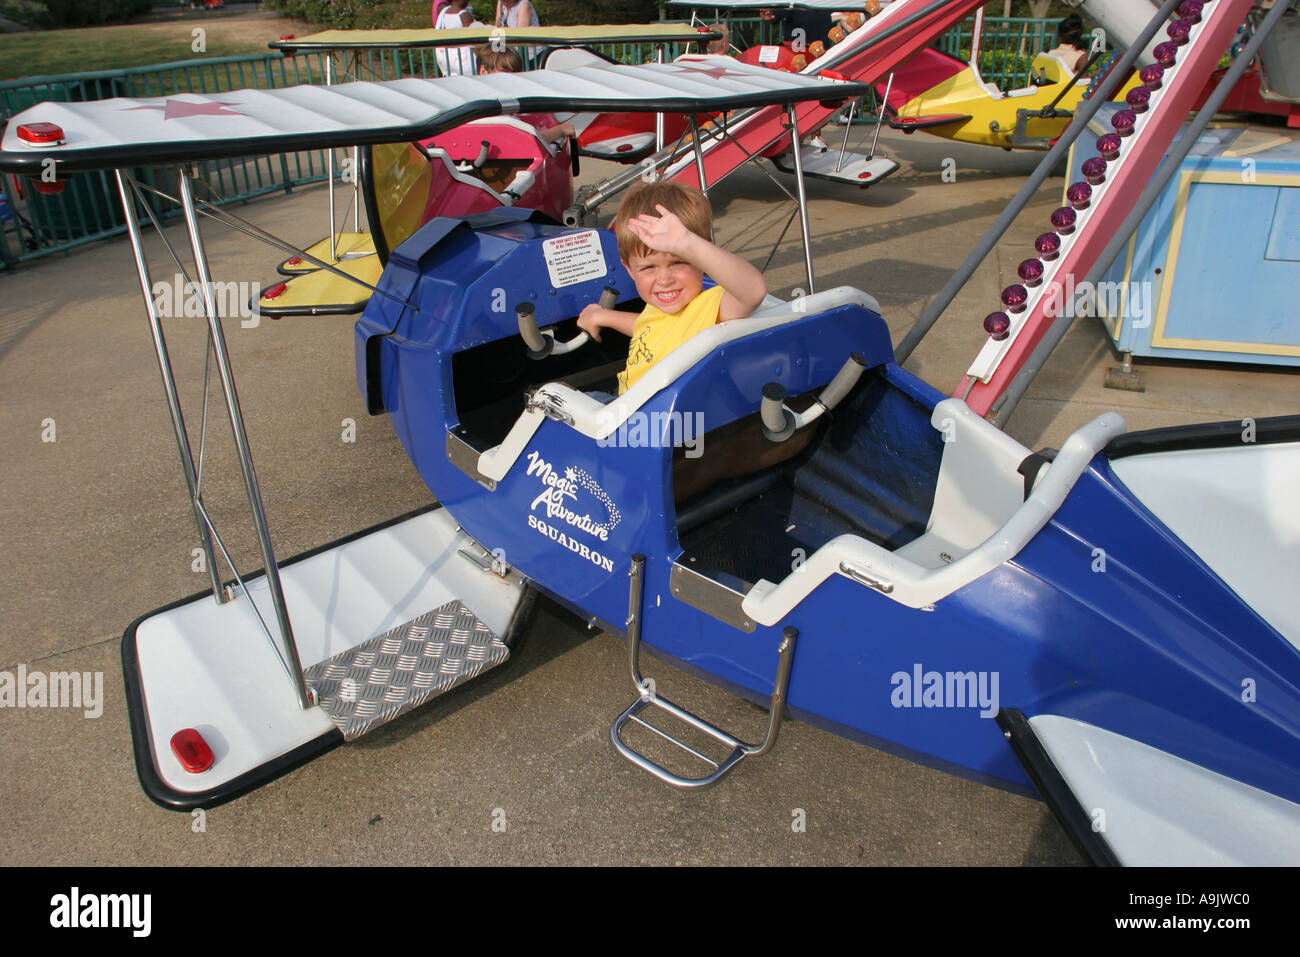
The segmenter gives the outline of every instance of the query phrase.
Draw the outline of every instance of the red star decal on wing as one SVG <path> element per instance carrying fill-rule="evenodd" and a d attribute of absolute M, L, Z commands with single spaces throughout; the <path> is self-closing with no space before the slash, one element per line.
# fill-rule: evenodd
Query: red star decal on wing
<path fill-rule="evenodd" d="M 717 79 L 728 77 L 746 77 L 748 74 L 741 72 L 734 72 L 729 70 L 724 66 L 717 66 L 705 68 L 686 67 L 679 65 L 675 71 L 676 72 L 688 74 L 693 76 L 704 75 Z"/>
<path fill-rule="evenodd" d="M 126 111 L 145 110 L 156 110 L 164 112 L 163 120 L 204 115 L 230 115 L 239 116 L 244 114 L 226 110 L 225 107 L 239 104 L 231 102 L 210 101 L 197 103 L 168 97 L 165 106 L 141 106 L 127 109 Z"/>

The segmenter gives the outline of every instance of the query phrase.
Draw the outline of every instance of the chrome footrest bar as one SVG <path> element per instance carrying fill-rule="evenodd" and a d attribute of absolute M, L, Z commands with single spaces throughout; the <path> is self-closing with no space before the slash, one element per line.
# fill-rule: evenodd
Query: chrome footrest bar
<path fill-rule="evenodd" d="M 638 699 L 616 719 L 611 727 L 611 739 L 617 751 L 634 764 L 668 784 L 685 789 L 701 789 L 715 784 L 733 767 L 748 754 L 747 746 L 733 737 L 662 697 L 642 698 Z M 630 720 L 648 728 L 683 750 L 713 766 L 712 772 L 701 778 L 688 778 L 673 773 L 630 747 L 621 739 L 620 731 Z M 644 708 L 657 707 L 683 720 L 722 743 L 732 746 L 730 754 L 720 763 L 716 762 L 646 721 L 636 717 Z"/>
<path fill-rule="evenodd" d="M 664 782 L 683 789 L 701 789 L 715 784 L 743 758 L 763 755 L 775 745 L 784 713 L 795 645 L 798 633 L 794 627 L 785 628 L 778 649 L 778 660 L 771 698 L 767 732 L 761 744 L 749 744 L 656 693 L 652 685 L 641 676 L 639 666 L 641 608 L 644 585 L 644 555 L 636 554 L 630 569 L 629 609 L 627 622 L 629 666 L 637 698 L 611 725 L 611 741 L 618 753 Z M 629 746 L 622 739 L 621 732 L 630 722 L 643 726 L 693 756 L 712 766 L 714 770 L 702 777 L 691 778 L 675 774 Z M 638 716 L 647 708 L 652 706 L 683 722 L 731 749 L 731 753 L 719 763 Z"/>

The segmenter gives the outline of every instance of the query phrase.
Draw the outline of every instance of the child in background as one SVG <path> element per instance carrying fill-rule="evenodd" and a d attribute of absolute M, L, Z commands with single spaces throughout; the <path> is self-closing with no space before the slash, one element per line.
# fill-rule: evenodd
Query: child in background
<path fill-rule="evenodd" d="M 578 326 L 599 341 L 602 327 L 613 328 L 632 338 L 626 370 L 619 375 L 619 395 L 627 391 L 651 366 L 696 333 L 720 322 L 750 316 L 768 293 L 763 275 L 746 261 L 711 242 L 711 206 L 700 190 L 673 181 L 640 185 L 630 190 L 620 207 L 614 226 L 623 267 L 627 269 L 646 307 L 639 315 L 588 305 L 579 316 Z M 703 281 L 706 274 L 718 284 L 705 291 Z"/>
<path fill-rule="evenodd" d="M 474 48 L 474 56 L 478 62 L 478 75 L 488 75 L 496 73 L 519 73 L 524 71 L 523 61 L 517 51 L 509 48 L 497 49 L 491 44 L 485 44 Z M 519 119 L 533 126 L 542 140 L 552 146 L 561 138 L 577 136 L 575 127 L 569 122 L 556 122 L 552 114 L 519 114 Z M 575 143 L 572 148 L 577 148 Z"/>

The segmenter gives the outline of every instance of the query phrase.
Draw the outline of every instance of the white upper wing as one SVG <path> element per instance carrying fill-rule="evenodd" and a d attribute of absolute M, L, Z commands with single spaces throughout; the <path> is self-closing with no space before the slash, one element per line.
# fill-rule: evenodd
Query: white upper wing
<path fill-rule="evenodd" d="M 866 83 L 836 81 L 743 65 L 728 57 L 685 57 L 671 63 L 628 66 L 608 63 L 526 73 L 349 83 L 333 86 L 308 86 L 136 99 L 120 98 L 79 103 L 42 102 L 12 118 L 0 143 L 0 171 L 40 174 L 47 159 L 55 159 L 60 172 L 110 168 L 419 139 L 481 117 L 512 113 L 568 111 L 708 112 L 807 100 L 840 99 L 870 92 Z M 55 124 L 62 130 L 63 144 L 31 146 L 19 135 L 37 123 Z"/>

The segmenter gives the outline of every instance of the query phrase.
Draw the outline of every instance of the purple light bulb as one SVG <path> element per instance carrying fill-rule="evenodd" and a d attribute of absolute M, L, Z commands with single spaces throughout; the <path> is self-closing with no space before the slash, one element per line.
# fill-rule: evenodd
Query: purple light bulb
<path fill-rule="evenodd" d="M 1106 167 L 1106 161 L 1100 157 L 1093 157 L 1084 161 L 1082 165 L 1082 172 L 1088 183 L 1094 186 L 1099 185 L 1105 181 Z"/>
<path fill-rule="evenodd" d="M 1039 259 L 1026 259 L 1020 263 L 1017 270 L 1018 276 L 1027 288 L 1033 288 L 1041 283 L 1045 268 Z"/>
<path fill-rule="evenodd" d="M 1122 137 L 1126 137 L 1133 134 L 1136 117 L 1134 111 L 1128 109 L 1124 109 L 1116 112 L 1112 117 L 1111 121 L 1113 129 Z"/>
<path fill-rule="evenodd" d="M 1166 69 L 1172 68 L 1177 63 L 1177 45 L 1171 42 L 1164 42 L 1157 45 L 1152 52 L 1153 57 L 1159 65 Z"/>
<path fill-rule="evenodd" d="M 1057 233 L 1061 235 L 1067 235 L 1074 230 L 1077 216 L 1075 210 L 1069 207 L 1060 207 L 1051 214 L 1051 222 Z"/>
<path fill-rule="evenodd" d="M 1177 8 L 1176 12 L 1179 17 L 1192 24 L 1200 22 L 1203 6 L 1202 0 L 1184 0 Z"/>
<path fill-rule="evenodd" d="M 1067 199 L 1074 209 L 1081 210 L 1088 208 L 1090 204 L 1092 191 L 1091 187 L 1086 182 L 1075 182 L 1069 186 L 1066 192 Z"/>
<path fill-rule="evenodd" d="M 1142 68 L 1139 72 L 1140 79 L 1149 91 L 1154 91 L 1160 89 L 1162 85 L 1162 80 L 1164 68 L 1158 64 L 1153 64 Z"/>
<path fill-rule="evenodd" d="M 983 321 L 983 328 L 994 341 L 1000 341 L 1008 337 L 1011 321 L 1005 312 L 994 312 L 987 315 Z"/>
<path fill-rule="evenodd" d="M 1192 23 L 1186 20 L 1178 20 L 1168 26 L 1167 33 L 1173 43 L 1177 46 L 1183 46 L 1187 44 Z"/>
<path fill-rule="evenodd" d="M 1102 136 L 1097 140 L 1096 147 L 1101 158 L 1109 162 L 1115 160 L 1119 155 L 1121 143 L 1121 137 L 1116 133 L 1110 133 Z"/>
<path fill-rule="evenodd" d="M 1007 286 L 1001 293 L 1001 300 L 1007 312 L 1016 314 L 1024 311 L 1028 296 L 1025 286 L 1018 284 Z"/>
<path fill-rule="evenodd" d="M 1057 258 L 1061 244 L 1060 236 L 1054 232 L 1041 234 L 1034 242 L 1035 249 L 1043 261 L 1051 261 Z"/>
<path fill-rule="evenodd" d="M 1137 87 L 1126 93 L 1126 100 L 1127 104 L 1134 114 L 1140 114 L 1146 112 L 1149 106 L 1151 90 L 1145 87 Z"/>

